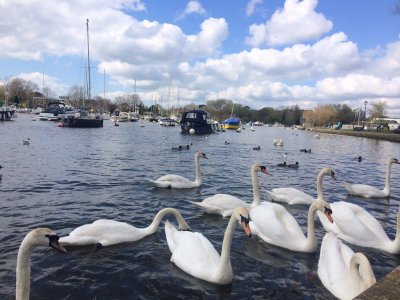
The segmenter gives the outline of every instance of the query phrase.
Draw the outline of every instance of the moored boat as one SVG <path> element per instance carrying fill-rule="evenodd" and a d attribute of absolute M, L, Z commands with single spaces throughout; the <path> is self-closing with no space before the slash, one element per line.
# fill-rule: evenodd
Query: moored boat
<path fill-rule="evenodd" d="M 232 129 L 236 130 L 240 128 L 240 120 L 238 118 L 232 117 L 233 118 L 226 119 L 226 120 L 222 122 L 222 126 L 226 129 Z"/>
<path fill-rule="evenodd" d="M 207 134 L 215 132 L 215 125 L 212 120 L 208 118 L 207 112 L 200 110 L 193 110 L 183 113 L 180 123 L 181 127 L 181 133 L 200 134 Z"/>

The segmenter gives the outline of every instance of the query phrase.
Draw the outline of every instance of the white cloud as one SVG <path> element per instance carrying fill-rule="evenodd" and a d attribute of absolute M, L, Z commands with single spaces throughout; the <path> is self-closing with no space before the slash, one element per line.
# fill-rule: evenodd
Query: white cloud
<path fill-rule="evenodd" d="M 250 36 L 245 39 L 246 43 L 252 46 L 257 47 L 265 44 L 271 46 L 290 44 L 296 43 L 309 40 L 316 40 L 322 35 L 330 31 L 333 25 L 331 21 L 326 19 L 323 15 L 315 11 L 318 1 L 316 0 L 285 0 L 284 8 L 275 12 L 269 21 L 264 24 L 252 24 L 249 29 Z"/>
<path fill-rule="evenodd" d="M 246 10 L 246 14 L 247 16 L 251 16 L 254 12 L 255 8 L 257 4 L 262 4 L 263 0 L 251 0 L 247 3 Z"/>
<path fill-rule="evenodd" d="M 188 15 L 193 14 L 197 14 L 204 17 L 207 15 L 206 11 L 203 7 L 201 3 L 198 1 L 192 0 L 188 2 L 186 7 L 185 9 L 178 17 L 179 20 L 182 19 L 186 18 Z"/>
<path fill-rule="evenodd" d="M 66 95 L 67 89 L 68 89 L 68 85 L 59 82 L 59 80 L 55 77 L 47 75 L 42 73 L 37 72 L 34 72 L 30 73 L 22 73 L 17 76 L 14 76 L 14 78 L 18 77 L 32 82 L 36 84 L 37 85 L 39 90 L 38 91 L 42 92 L 44 87 L 45 88 L 49 89 L 52 91 L 57 95 Z"/>

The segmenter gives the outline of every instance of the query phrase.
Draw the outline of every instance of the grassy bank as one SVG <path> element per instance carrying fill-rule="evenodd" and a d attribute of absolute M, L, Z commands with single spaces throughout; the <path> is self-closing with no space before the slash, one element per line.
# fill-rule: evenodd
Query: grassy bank
<path fill-rule="evenodd" d="M 317 132 L 333 134 L 346 135 L 360 137 L 384 140 L 400 143 L 400 134 L 395 133 L 391 133 L 387 131 L 380 132 L 366 131 L 357 131 L 345 129 L 333 130 L 335 129 L 317 128 L 313 128 L 313 131 L 317 131 Z"/>

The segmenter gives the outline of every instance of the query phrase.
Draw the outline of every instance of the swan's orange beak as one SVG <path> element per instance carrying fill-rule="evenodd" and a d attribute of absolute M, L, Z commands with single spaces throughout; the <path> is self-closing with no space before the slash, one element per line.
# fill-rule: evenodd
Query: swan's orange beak
<path fill-rule="evenodd" d="M 246 221 L 242 221 L 241 224 L 243 228 L 243 229 L 247 236 L 251 237 L 252 235 L 251 229 L 250 229 L 248 220 Z"/>
<path fill-rule="evenodd" d="M 324 215 L 325 213 L 325 215 L 329 221 L 329 222 L 333 223 L 333 219 L 331 215 L 333 213 L 331 209 L 326 207 L 325 208 Z"/>
<path fill-rule="evenodd" d="M 46 236 L 49 240 L 49 246 L 52 248 L 64 253 L 67 253 L 67 250 L 58 242 L 59 238 L 58 235 L 46 235 Z"/>
<path fill-rule="evenodd" d="M 267 170 L 265 166 L 260 166 L 261 170 L 261 172 L 267 175 L 269 175 L 269 171 Z"/>

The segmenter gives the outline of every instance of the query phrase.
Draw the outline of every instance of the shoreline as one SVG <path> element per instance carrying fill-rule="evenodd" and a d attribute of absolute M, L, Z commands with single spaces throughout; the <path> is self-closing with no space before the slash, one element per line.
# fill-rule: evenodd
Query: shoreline
<path fill-rule="evenodd" d="M 362 131 L 358 131 L 343 129 L 336 130 L 334 129 L 316 128 L 312 128 L 312 131 L 323 133 L 334 134 L 351 136 L 358 137 L 369 138 L 374 139 L 383 140 L 400 143 L 400 134 L 396 133 L 384 132 Z"/>

